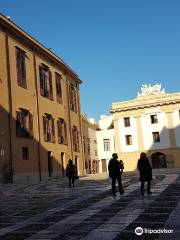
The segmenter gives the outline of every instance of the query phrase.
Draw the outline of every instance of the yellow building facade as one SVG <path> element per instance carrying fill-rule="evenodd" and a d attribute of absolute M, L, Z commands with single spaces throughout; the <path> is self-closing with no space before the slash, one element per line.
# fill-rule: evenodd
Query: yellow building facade
<path fill-rule="evenodd" d="M 180 93 L 165 93 L 163 89 L 162 91 L 160 83 L 153 86 L 149 85 L 143 85 L 141 89 L 142 92 L 138 94 L 137 98 L 127 101 L 113 103 L 111 111 L 113 115 L 115 142 L 115 150 L 118 154 L 120 159 L 124 160 L 126 171 L 133 171 L 137 169 L 137 162 L 141 152 L 145 152 L 152 164 L 153 168 L 166 168 L 180 167 Z"/>
<path fill-rule="evenodd" d="M 81 81 L 75 72 L 57 56 L 25 32 L 10 20 L 0 14 L 0 88 L 1 92 L 0 99 L 0 177 L 5 181 L 21 182 L 42 180 L 50 177 L 63 176 L 66 165 L 69 159 L 73 159 L 77 168 L 78 174 L 83 174 L 84 170 L 83 152 L 82 145 L 82 131 L 80 109 L 80 98 L 79 85 Z"/>

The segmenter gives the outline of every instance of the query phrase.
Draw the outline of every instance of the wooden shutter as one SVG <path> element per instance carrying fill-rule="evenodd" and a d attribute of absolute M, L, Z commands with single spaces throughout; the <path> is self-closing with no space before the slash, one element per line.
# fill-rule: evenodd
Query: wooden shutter
<path fill-rule="evenodd" d="M 20 54 L 17 48 L 16 50 L 16 61 L 17 75 L 17 81 L 19 86 L 21 86 L 20 70 Z"/>
<path fill-rule="evenodd" d="M 29 131 L 31 138 L 33 135 L 33 116 L 29 111 Z"/>
<path fill-rule="evenodd" d="M 22 136 L 21 125 L 20 123 L 21 119 L 20 121 L 21 117 L 21 112 L 17 111 L 16 114 L 16 135 L 17 137 L 21 137 Z"/>
<path fill-rule="evenodd" d="M 21 56 L 21 66 L 22 74 L 21 72 L 22 76 L 21 75 L 22 78 L 22 86 L 25 88 L 27 88 L 26 75 L 26 71 L 25 56 L 25 52 L 22 51 L 20 54 Z"/>
<path fill-rule="evenodd" d="M 57 120 L 57 127 L 58 139 L 58 143 L 61 143 L 60 134 L 60 120 Z"/>
<path fill-rule="evenodd" d="M 53 93 L 52 80 L 52 75 L 50 70 L 49 72 L 49 89 L 50 87 L 49 92 L 50 90 L 49 96 L 52 101 L 53 99 Z"/>
<path fill-rule="evenodd" d="M 41 96 L 44 96 L 44 85 L 43 83 L 44 79 L 43 72 L 43 68 L 40 64 L 39 66 L 39 70 L 40 84 L 40 90 Z"/>
<path fill-rule="evenodd" d="M 52 126 L 51 124 L 52 128 L 51 130 L 52 130 L 51 134 L 52 132 L 52 142 L 55 143 L 55 133 L 54 120 L 55 119 L 51 118 Z"/>
<path fill-rule="evenodd" d="M 64 143 L 67 144 L 68 140 L 67 142 L 67 133 L 66 122 L 64 120 L 64 139 L 65 139 Z"/>
<path fill-rule="evenodd" d="M 46 143 L 48 139 L 47 138 L 47 121 L 46 116 L 43 116 L 43 127 L 44 141 L 46 141 Z"/>

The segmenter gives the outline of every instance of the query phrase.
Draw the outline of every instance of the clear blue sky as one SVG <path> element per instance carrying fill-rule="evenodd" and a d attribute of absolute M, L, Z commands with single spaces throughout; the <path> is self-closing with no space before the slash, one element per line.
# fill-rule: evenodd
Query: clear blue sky
<path fill-rule="evenodd" d="M 78 73 L 83 82 L 81 86 L 81 103 L 82 109 L 88 116 L 98 119 L 101 114 L 108 114 L 112 102 L 127 100 L 136 97 L 136 94 L 140 89 L 142 83 L 161 83 L 167 92 L 173 92 L 180 91 L 180 0 L 125 0 L 63 0 L 32 0 L 28 1 L 22 0 L 0 0 L 0 12 L 6 15 L 10 15 L 13 21 L 15 22 L 30 34 L 58 55 L 71 67 Z"/>

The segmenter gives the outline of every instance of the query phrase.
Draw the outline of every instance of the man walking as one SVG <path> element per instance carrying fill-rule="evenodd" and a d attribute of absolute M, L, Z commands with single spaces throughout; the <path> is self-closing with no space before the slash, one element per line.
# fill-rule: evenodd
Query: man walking
<path fill-rule="evenodd" d="M 140 159 L 138 161 L 137 167 L 140 173 L 141 189 L 141 195 L 144 196 L 144 183 L 147 182 L 147 193 L 149 194 L 153 193 L 150 190 L 151 186 L 152 176 L 152 168 L 147 157 L 146 158 L 146 153 L 143 153 L 143 151 L 140 155 Z"/>
<path fill-rule="evenodd" d="M 119 187 L 119 190 L 120 194 L 123 194 L 124 192 L 121 180 L 121 175 L 123 171 L 124 167 L 123 162 L 122 160 L 118 161 L 118 157 L 117 153 L 113 153 L 112 155 L 112 159 L 110 160 L 108 165 L 109 175 L 112 180 L 112 193 L 114 197 L 116 194 L 116 179 L 117 179 Z"/>

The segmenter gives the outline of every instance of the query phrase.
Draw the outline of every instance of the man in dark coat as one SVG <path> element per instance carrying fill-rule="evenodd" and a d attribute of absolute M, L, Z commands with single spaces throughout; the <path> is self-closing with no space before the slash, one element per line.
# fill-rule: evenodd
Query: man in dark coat
<path fill-rule="evenodd" d="M 138 161 L 137 167 L 140 173 L 141 189 L 141 194 L 143 197 L 144 193 L 144 183 L 147 182 L 147 193 L 149 194 L 153 193 L 150 190 L 151 186 L 152 174 L 152 168 L 149 162 L 148 158 L 147 158 L 145 153 L 141 153 L 140 155 L 140 159 Z"/>
<path fill-rule="evenodd" d="M 66 175 L 69 179 L 69 187 L 71 187 L 71 182 L 73 186 L 74 188 L 74 183 L 77 175 L 75 165 L 74 165 L 72 160 L 70 159 L 69 159 L 66 169 Z"/>
<path fill-rule="evenodd" d="M 112 193 L 114 197 L 116 194 L 116 179 L 117 179 L 119 187 L 119 190 L 120 194 L 123 194 L 124 192 L 121 180 L 121 175 L 123 171 L 124 167 L 122 159 L 121 161 L 118 161 L 118 157 L 117 153 L 113 153 L 112 155 L 112 159 L 110 160 L 108 165 L 109 175 L 112 180 Z"/>

